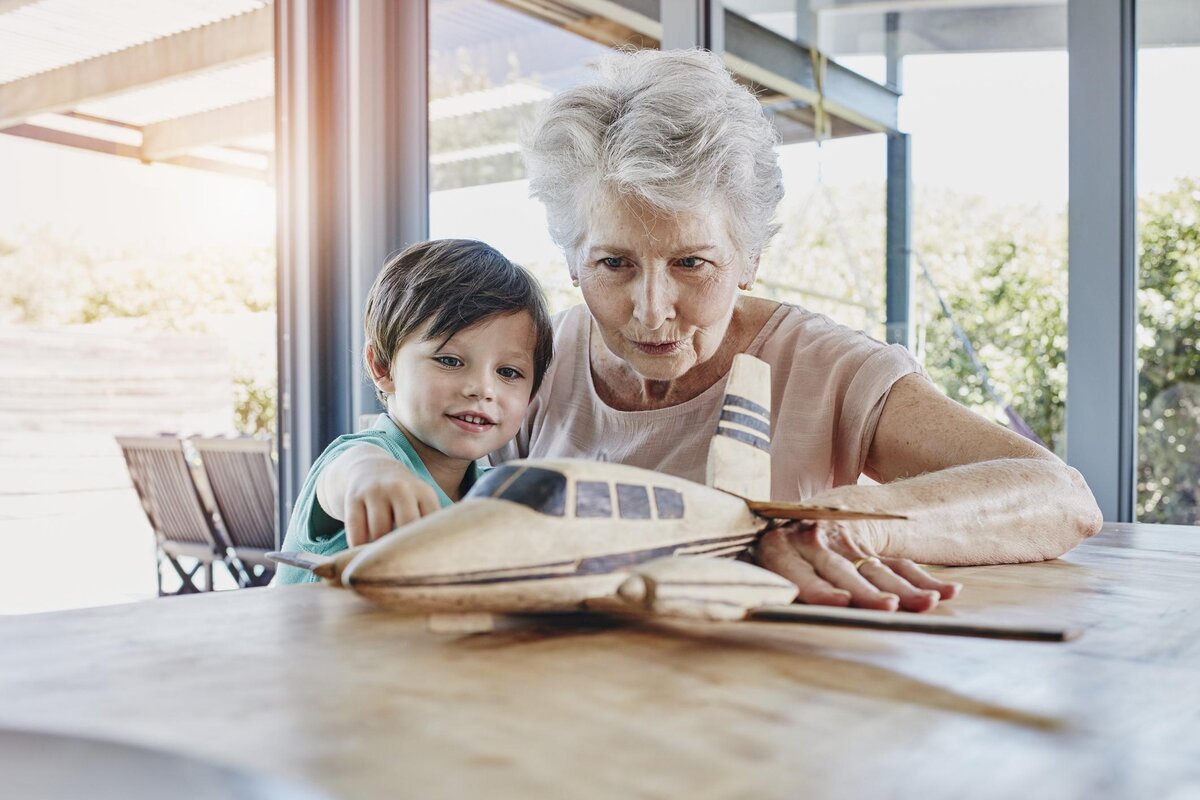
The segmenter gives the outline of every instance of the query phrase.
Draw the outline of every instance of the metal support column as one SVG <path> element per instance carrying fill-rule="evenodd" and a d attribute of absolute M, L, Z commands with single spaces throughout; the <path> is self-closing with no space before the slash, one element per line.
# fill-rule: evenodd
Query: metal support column
<path fill-rule="evenodd" d="M 911 225 L 912 206 L 911 157 L 909 135 L 897 132 L 890 132 L 887 140 L 886 237 L 886 338 L 889 343 L 896 343 L 911 348 L 913 344 L 912 327 Z M 892 12 L 885 16 L 887 87 L 898 94 L 901 90 L 902 76 L 902 56 L 899 50 L 899 14 Z"/>
<path fill-rule="evenodd" d="M 1106 520 L 1132 521 L 1135 495 L 1136 423 L 1136 285 L 1134 151 L 1134 75 L 1136 52 L 1133 0 L 1068 0 L 1069 103 L 1069 161 L 1068 387 L 1066 405 L 1066 461 L 1081 471 L 1095 495 Z"/>
<path fill-rule="evenodd" d="M 718 53 L 724 52 L 724 10 L 722 0 L 662 0 L 660 11 L 660 20 L 662 27 L 661 48 L 665 50 L 699 47 Z"/>
<path fill-rule="evenodd" d="M 912 334 L 911 223 L 911 163 L 909 134 L 890 133 L 887 140 L 886 235 L 886 340 L 910 348 L 913 342 Z"/>
<path fill-rule="evenodd" d="M 426 2 L 376 3 L 365 0 L 276 0 L 277 209 L 280 520 L 283 525 L 313 461 L 334 437 L 352 430 L 357 415 L 372 409 L 372 393 L 361 368 L 361 320 L 366 291 L 388 252 L 423 237 L 427 228 L 426 75 Z"/>

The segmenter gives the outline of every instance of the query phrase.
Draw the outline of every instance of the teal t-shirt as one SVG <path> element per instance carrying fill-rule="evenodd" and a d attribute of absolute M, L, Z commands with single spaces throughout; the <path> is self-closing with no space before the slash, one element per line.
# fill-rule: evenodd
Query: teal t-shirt
<path fill-rule="evenodd" d="M 282 547 L 283 551 L 312 553 L 319 555 L 330 555 L 347 549 L 346 533 L 342 522 L 330 517 L 320 505 L 316 497 L 317 480 L 323 470 L 337 457 L 354 445 L 366 443 L 382 448 L 419 478 L 433 487 L 443 508 L 453 503 L 438 485 L 408 440 L 387 414 L 380 414 L 372 428 L 356 433 L 340 436 L 326 448 L 310 469 L 292 512 Z M 318 578 L 310 572 L 286 565 L 279 565 L 274 584 L 314 583 Z M 470 488 L 478 478 L 482 471 L 478 464 L 472 464 L 464 480 L 463 490 Z"/>

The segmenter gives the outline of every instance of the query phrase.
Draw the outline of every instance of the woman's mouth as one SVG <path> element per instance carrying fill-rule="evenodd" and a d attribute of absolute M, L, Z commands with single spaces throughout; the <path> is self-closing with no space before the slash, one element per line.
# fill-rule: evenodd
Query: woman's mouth
<path fill-rule="evenodd" d="M 446 416 L 456 425 L 465 431 L 473 433 L 481 433 L 489 431 L 495 427 L 496 423 L 488 417 L 480 415 L 467 413 L 460 414 L 447 414 Z"/>
<path fill-rule="evenodd" d="M 635 341 L 631 340 L 635 347 L 640 351 L 645 354 L 653 356 L 662 356 L 672 354 L 681 347 L 682 341 L 678 340 L 665 342 Z"/>

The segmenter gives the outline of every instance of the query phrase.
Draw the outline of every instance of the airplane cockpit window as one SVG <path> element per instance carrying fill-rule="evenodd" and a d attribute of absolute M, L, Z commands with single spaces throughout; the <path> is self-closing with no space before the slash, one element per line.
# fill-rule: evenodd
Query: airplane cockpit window
<path fill-rule="evenodd" d="M 503 465 L 487 472 L 468 492 L 467 497 L 493 497 L 521 504 L 541 513 L 553 516 L 565 516 L 566 477 L 558 472 L 538 467 L 522 467 L 518 465 Z"/>
<path fill-rule="evenodd" d="M 651 515 L 648 489 L 643 485 L 637 485 L 616 483 L 619 515 L 623 519 L 650 519 Z"/>
<path fill-rule="evenodd" d="M 491 497 L 506 484 L 520 467 L 512 465 L 501 465 L 485 473 L 471 488 L 467 493 L 465 497 Z"/>
<path fill-rule="evenodd" d="M 681 493 L 675 490 L 661 487 L 654 487 L 655 502 L 659 519 L 679 519 L 684 517 L 684 501 Z"/>
<path fill-rule="evenodd" d="M 576 482 L 576 516 L 584 518 L 612 517 L 612 503 L 609 483 L 601 481 L 581 481 Z"/>
<path fill-rule="evenodd" d="M 536 511 L 553 516 L 564 516 L 567 478 L 561 473 L 538 467 L 528 467 L 505 488 L 500 493 L 499 498 L 522 504 Z"/>

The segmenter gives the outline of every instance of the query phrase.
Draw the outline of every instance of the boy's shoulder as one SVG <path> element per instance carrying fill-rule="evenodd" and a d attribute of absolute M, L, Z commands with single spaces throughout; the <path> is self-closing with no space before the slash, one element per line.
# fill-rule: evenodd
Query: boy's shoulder
<path fill-rule="evenodd" d="M 420 460 L 415 451 L 404 435 L 386 413 L 380 413 L 371 426 L 362 430 L 339 436 L 327 447 L 322 455 L 322 460 L 352 446 L 360 444 L 372 444 L 385 450 L 394 458 L 412 468 L 414 460 Z"/>

